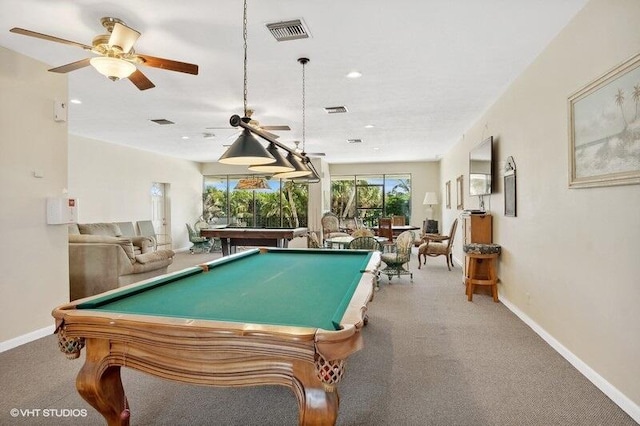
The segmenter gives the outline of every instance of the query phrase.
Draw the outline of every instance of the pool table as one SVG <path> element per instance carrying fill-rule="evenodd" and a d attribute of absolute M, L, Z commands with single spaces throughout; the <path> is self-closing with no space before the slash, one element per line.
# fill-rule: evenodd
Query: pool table
<path fill-rule="evenodd" d="M 290 387 L 296 396 L 299 408 L 299 424 L 335 424 L 338 412 L 339 399 L 336 386 L 344 373 L 345 359 L 362 348 L 361 329 L 364 325 L 367 306 L 373 295 L 376 271 L 381 262 L 377 252 L 268 248 L 259 248 L 220 258 L 212 262 L 137 283 L 63 305 L 53 310 L 60 348 L 68 358 L 77 358 L 86 346 L 86 360 L 76 379 L 77 389 L 81 396 L 103 415 L 110 425 L 127 425 L 131 414 L 120 377 L 120 368 L 124 366 L 170 380 L 214 386 L 284 385 Z"/>
<path fill-rule="evenodd" d="M 256 228 L 234 227 L 222 227 L 220 228 L 204 228 L 200 230 L 200 235 L 209 238 L 219 238 L 221 241 L 221 245 L 223 256 L 227 256 L 231 253 L 236 253 L 236 246 L 254 246 L 287 247 L 289 241 L 294 238 L 299 236 L 303 236 L 307 234 L 308 229 L 304 227 L 292 228 Z"/>

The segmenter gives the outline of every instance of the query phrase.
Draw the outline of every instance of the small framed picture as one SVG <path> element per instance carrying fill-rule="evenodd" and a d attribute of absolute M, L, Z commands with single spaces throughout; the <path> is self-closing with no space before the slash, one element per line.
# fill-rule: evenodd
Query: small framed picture
<path fill-rule="evenodd" d="M 460 175 L 456 180 L 456 186 L 457 204 L 457 208 L 458 210 L 462 210 L 464 209 L 464 205 L 463 201 L 464 197 L 463 176 L 464 175 Z"/>
<path fill-rule="evenodd" d="M 451 208 L 451 182 L 450 180 L 446 182 L 445 186 L 446 208 L 449 209 Z"/>

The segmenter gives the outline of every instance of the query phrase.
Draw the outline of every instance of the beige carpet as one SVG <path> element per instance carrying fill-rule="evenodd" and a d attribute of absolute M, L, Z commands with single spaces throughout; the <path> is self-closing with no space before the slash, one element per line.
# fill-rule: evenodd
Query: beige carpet
<path fill-rule="evenodd" d="M 370 306 L 369 324 L 364 331 L 365 348 L 347 360 L 347 375 L 339 386 L 341 398 L 338 425 L 632 425 L 636 423 L 501 304 L 494 303 L 489 296 L 476 295 L 472 303 L 465 301 L 460 266 L 449 272 L 442 258 L 428 259 L 426 268 L 418 271 L 415 255 L 412 263 L 414 282 L 410 283 L 408 277 L 394 278 L 390 286 L 385 276 Z M 293 425 L 297 423 L 296 400 L 288 389 L 279 387 L 211 388 L 176 383 L 148 376 L 129 369 L 123 369 L 123 382 L 130 401 L 133 425 Z M 73 382 L 83 360 L 68 361 L 58 351 L 55 338 L 51 336 L 0 354 L 2 393 L 0 404 L 0 425 L 87 425 L 104 424 L 101 417 L 78 396 Z M 86 417 L 11 416 L 10 409 L 86 409 Z M 192 255 L 180 253 L 171 269 L 180 269 L 220 255 Z"/>

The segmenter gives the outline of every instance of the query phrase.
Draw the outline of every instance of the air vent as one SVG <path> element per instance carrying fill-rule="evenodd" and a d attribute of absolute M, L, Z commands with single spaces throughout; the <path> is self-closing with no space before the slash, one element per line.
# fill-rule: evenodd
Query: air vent
<path fill-rule="evenodd" d="M 175 123 L 169 120 L 165 119 L 151 119 L 150 121 L 157 123 L 155 124 L 164 125 L 175 124 Z"/>
<path fill-rule="evenodd" d="M 362 139 L 347 139 L 347 142 L 351 144 L 360 143 L 362 143 Z"/>
<path fill-rule="evenodd" d="M 302 20 L 299 19 L 266 24 L 267 28 L 277 41 L 286 41 L 300 39 L 309 38 L 309 33 Z"/>
<path fill-rule="evenodd" d="M 326 107 L 324 108 L 327 113 L 329 114 L 344 113 L 348 112 L 347 108 L 344 106 L 336 106 L 334 107 Z"/>

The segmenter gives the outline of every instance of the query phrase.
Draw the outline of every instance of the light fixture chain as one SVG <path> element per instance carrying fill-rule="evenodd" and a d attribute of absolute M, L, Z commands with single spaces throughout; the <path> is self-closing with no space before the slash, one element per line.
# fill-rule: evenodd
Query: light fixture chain
<path fill-rule="evenodd" d="M 305 64 L 303 61 L 302 68 L 302 152 L 306 152 L 305 148 L 305 144 L 306 138 L 305 139 L 306 129 L 306 102 L 305 79 Z"/>
<path fill-rule="evenodd" d="M 244 55 L 244 61 L 243 65 L 244 71 L 244 78 L 243 83 L 244 85 L 243 98 L 244 116 L 246 117 L 248 113 L 247 99 L 248 95 L 248 91 L 247 86 L 248 86 L 247 69 L 247 2 L 248 1 L 244 0 L 243 21 L 243 37 L 244 45 L 243 43 Z"/>

